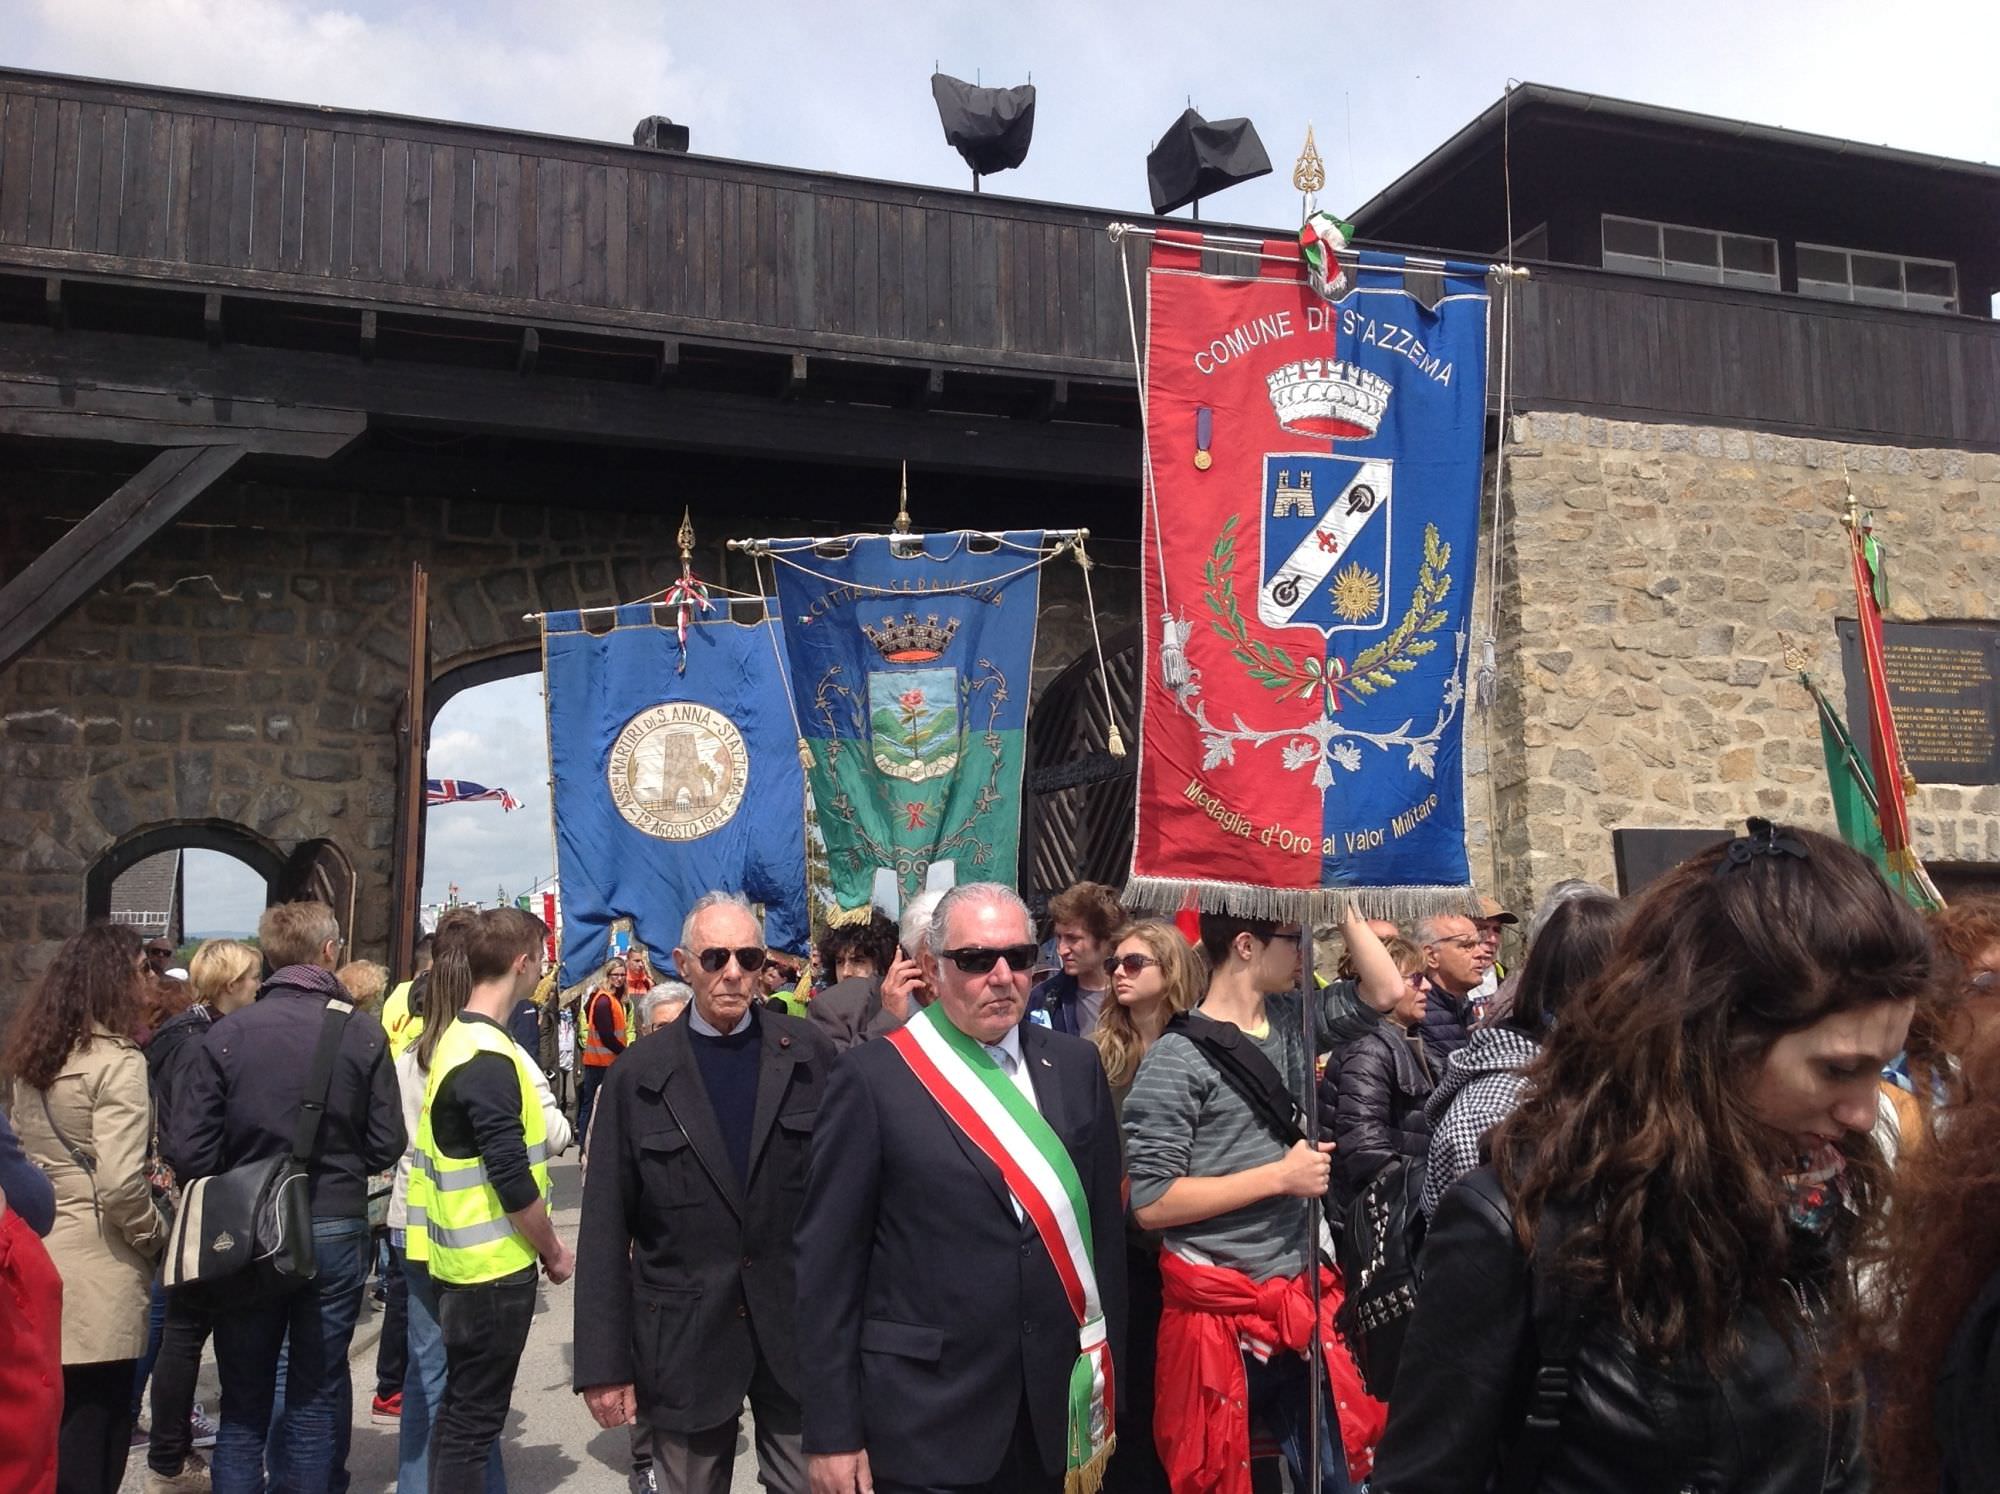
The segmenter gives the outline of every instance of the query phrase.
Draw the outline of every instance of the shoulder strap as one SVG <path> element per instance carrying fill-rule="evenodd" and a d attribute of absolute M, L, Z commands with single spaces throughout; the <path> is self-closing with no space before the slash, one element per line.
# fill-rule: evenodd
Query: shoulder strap
<path fill-rule="evenodd" d="M 292 1146 L 292 1160 L 303 1168 L 314 1150 L 323 1118 L 329 1091 L 332 1071 L 346 1023 L 353 1011 L 352 1003 L 331 997 L 327 1002 L 322 1026 L 311 1069 L 302 1095 L 301 1106 Z"/>
<path fill-rule="evenodd" d="M 1284 1080 L 1265 1054 L 1253 1043 L 1245 1041 L 1239 1029 L 1195 1011 L 1174 1014 L 1166 1028 L 1188 1038 L 1254 1113 L 1287 1146 L 1307 1139 L 1299 1121 L 1296 1104 Z"/>
<path fill-rule="evenodd" d="M 58 1143 L 67 1151 L 73 1162 L 84 1175 L 91 1189 L 94 1218 L 102 1225 L 101 1200 L 95 1178 L 96 1164 L 67 1134 L 56 1120 L 49 1102 L 47 1090 L 36 1090 L 47 1122 Z"/>
<path fill-rule="evenodd" d="M 1521 1432 L 1504 1462 L 1495 1494 L 1533 1494 L 1558 1443 L 1562 1416 L 1571 1395 L 1572 1374 L 1582 1338 L 1583 1314 L 1581 1306 L 1564 1286 L 1556 1266 L 1557 1243 L 1546 1216 L 1530 1259 L 1530 1300 L 1537 1358 Z"/>

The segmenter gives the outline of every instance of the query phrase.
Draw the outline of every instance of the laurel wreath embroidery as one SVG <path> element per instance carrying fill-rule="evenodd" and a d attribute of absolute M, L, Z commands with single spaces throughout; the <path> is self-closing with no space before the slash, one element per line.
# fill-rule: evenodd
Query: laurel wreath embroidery
<path fill-rule="evenodd" d="M 1443 627 L 1448 617 L 1442 606 L 1453 584 L 1448 569 L 1451 553 L 1434 524 L 1425 524 L 1424 555 L 1405 615 L 1393 632 L 1355 657 L 1351 664 L 1311 656 L 1295 660 L 1286 648 L 1252 638 L 1237 601 L 1234 581 L 1237 515 L 1230 515 L 1205 566 L 1205 602 L 1213 615 L 1211 626 L 1231 647 L 1231 655 L 1246 666 L 1252 678 L 1282 698 L 1309 699 L 1320 695 L 1328 712 L 1336 711 L 1342 693 L 1359 700 L 1371 697 L 1417 667 L 1416 660 L 1436 650 L 1436 640 L 1425 636 Z"/>

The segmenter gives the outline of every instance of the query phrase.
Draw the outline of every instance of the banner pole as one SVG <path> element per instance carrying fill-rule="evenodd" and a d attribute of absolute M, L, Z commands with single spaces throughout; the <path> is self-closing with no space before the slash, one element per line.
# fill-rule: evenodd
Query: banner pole
<path fill-rule="evenodd" d="M 1306 1467 L 1306 1489 L 1315 1494 L 1321 1489 L 1321 1466 L 1325 1453 L 1321 1438 L 1321 1397 L 1325 1390 L 1325 1365 L 1321 1330 L 1322 1310 L 1319 1239 L 1321 1231 L 1322 1198 L 1308 1198 L 1305 1259 L 1311 1315 L 1308 1355 L 1309 1422 Z M 1315 1077 L 1320 999 L 1316 981 L 1314 928 L 1310 921 L 1302 919 L 1300 945 L 1304 1054 L 1302 1093 L 1303 1127 L 1309 1145 L 1317 1147 L 1320 1141 Z"/>

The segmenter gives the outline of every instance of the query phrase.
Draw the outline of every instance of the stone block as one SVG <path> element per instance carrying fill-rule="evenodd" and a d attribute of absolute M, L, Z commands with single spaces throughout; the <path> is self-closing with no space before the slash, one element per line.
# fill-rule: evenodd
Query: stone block
<path fill-rule="evenodd" d="M 250 666 L 253 646 L 251 640 L 243 636 L 222 634 L 201 637 L 198 641 L 198 661 L 205 667 L 223 669 L 244 669 Z"/>
<path fill-rule="evenodd" d="M 280 635 L 293 633 L 297 630 L 299 621 L 296 611 L 288 607 L 271 607 L 258 610 L 251 619 L 251 631 L 261 635 Z"/>
<path fill-rule="evenodd" d="M 189 725 L 190 740 L 197 742 L 244 742 L 255 741 L 259 734 L 257 716 L 252 712 L 239 709 L 220 709 L 193 713 Z"/>
<path fill-rule="evenodd" d="M 267 741 L 283 744 L 295 743 L 299 738 L 295 718 L 288 712 L 271 712 L 264 717 L 263 734 Z"/>
<path fill-rule="evenodd" d="M 1755 750 L 1750 748 L 1738 748 L 1723 752 L 1717 763 L 1718 776 L 1722 782 L 1731 783 L 1751 782 L 1757 775 L 1757 755 Z"/>
<path fill-rule="evenodd" d="M 177 753 L 174 759 L 174 792 L 176 813 L 183 819 L 199 818 L 207 815 L 213 790 L 214 768 L 214 753 L 207 751 Z"/>
<path fill-rule="evenodd" d="M 0 722 L 6 741 L 66 745 L 76 743 L 80 734 L 79 723 L 64 710 L 56 707 L 11 711 Z"/>
<path fill-rule="evenodd" d="M 177 712 L 144 711 L 132 716 L 132 735 L 141 741 L 172 743 L 180 740 L 182 733 L 182 716 Z"/>
<path fill-rule="evenodd" d="M 161 700 L 224 700 L 233 696 L 237 681 L 235 675 L 217 670 L 172 666 L 159 666 L 149 671 L 148 693 Z"/>
<path fill-rule="evenodd" d="M 301 799 L 298 790 L 288 783 L 269 783 L 258 793 L 247 810 L 250 824 L 262 833 L 268 834 L 282 820 L 297 809 Z"/>
<path fill-rule="evenodd" d="M 126 657 L 134 662 L 145 663 L 188 663 L 194 658 L 194 642 L 187 635 L 146 631 L 134 631 L 127 636 Z"/>
<path fill-rule="evenodd" d="M 289 590 L 292 597 L 309 604 L 316 604 L 324 600 L 327 588 L 325 580 L 321 576 L 311 575 L 299 575 L 292 578 Z"/>
<path fill-rule="evenodd" d="M 287 751 L 283 758 L 283 771 L 287 777 L 313 782 L 352 782 L 361 775 L 360 756 L 351 752 L 320 750 Z"/>

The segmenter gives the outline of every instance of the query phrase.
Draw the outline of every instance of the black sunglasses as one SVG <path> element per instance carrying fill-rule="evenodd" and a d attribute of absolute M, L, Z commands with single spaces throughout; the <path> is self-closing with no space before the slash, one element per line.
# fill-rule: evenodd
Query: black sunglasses
<path fill-rule="evenodd" d="M 1039 951 L 1038 946 L 1030 943 L 999 948 L 965 947 L 943 951 L 943 957 L 949 959 L 964 973 L 977 975 L 989 973 L 998 961 L 1004 959 L 1012 971 L 1026 971 L 1031 969 Z"/>
<path fill-rule="evenodd" d="M 760 946 L 733 949 L 717 947 L 705 948 L 698 953 L 697 958 L 702 968 L 709 973 L 721 972 L 733 957 L 744 972 L 756 972 L 766 963 L 768 951 Z"/>
<path fill-rule="evenodd" d="M 1160 965 L 1160 960 L 1145 954 L 1132 953 L 1105 959 L 1102 967 L 1106 975 L 1114 975 L 1121 969 L 1128 975 L 1135 976 L 1148 967 Z"/>

